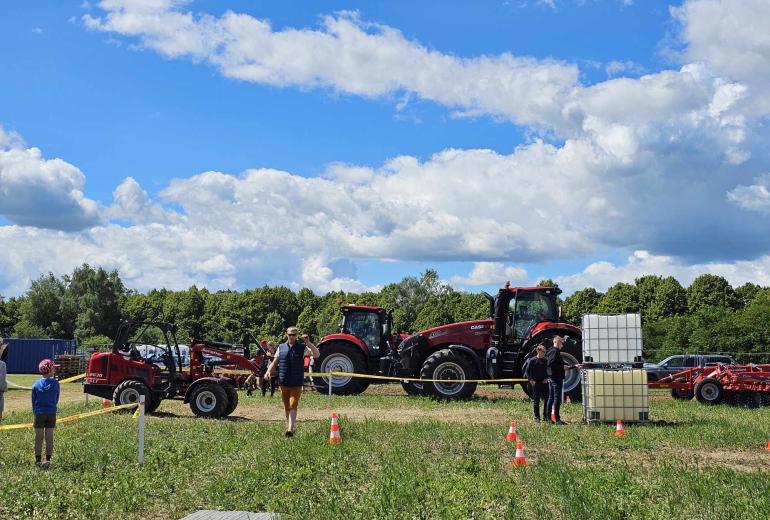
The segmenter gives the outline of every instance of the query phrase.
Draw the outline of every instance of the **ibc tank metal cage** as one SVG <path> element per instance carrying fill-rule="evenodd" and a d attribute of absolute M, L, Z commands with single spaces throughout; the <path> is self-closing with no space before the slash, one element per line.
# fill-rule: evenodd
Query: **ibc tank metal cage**
<path fill-rule="evenodd" d="M 582 317 L 582 345 L 584 362 L 598 364 L 611 364 L 626 363 L 641 368 L 642 360 L 642 339 L 641 318 L 640 314 L 589 314 Z"/>
<path fill-rule="evenodd" d="M 614 422 L 619 419 L 624 422 L 635 423 L 649 422 L 649 404 L 646 370 L 631 368 L 606 366 L 599 368 L 586 368 L 582 370 L 583 382 L 583 405 L 584 421 L 590 424 L 595 423 Z"/>

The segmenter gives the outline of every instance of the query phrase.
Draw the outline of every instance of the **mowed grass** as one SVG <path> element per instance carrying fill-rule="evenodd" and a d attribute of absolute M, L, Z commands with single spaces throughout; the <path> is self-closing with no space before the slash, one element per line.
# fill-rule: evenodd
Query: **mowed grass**
<path fill-rule="evenodd" d="M 404 396 L 398 386 L 374 387 L 363 396 L 331 397 L 308 392 L 303 396 L 296 438 L 283 438 L 283 414 L 278 397 L 245 397 L 230 420 L 203 420 L 192 417 L 186 405 L 165 401 L 159 415 L 147 417 L 146 465 L 136 466 L 137 422 L 128 414 L 110 414 L 57 427 L 54 469 L 45 473 L 32 467 L 32 430 L 0 432 L 0 518 L 178 518 L 200 509 L 275 511 L 287 518 L 672 518 L 705 519 L 723 518 L 770 519 L 770 451 L 765 449 L 770 433 L 770 408 L 751 410 L 673 401 L 662 392 L 654 394 L 650 410 L 654 425 L 626 425 L 627 438 L 614 437 L 613 426 L 582 425 L 580 405 L 565 405 L 566 426 L 551 426 L 531 421 L 531 406 L 519 391 L 482 390 L 480 399 L 448 403 Z M 4 424 L 31 421 L 28 392 L 12 391 L 7 395 Z M 86 407 L 79 385 L 64 385 L 60 417 L 99 407 L 95 399 Z M 510 420 L 517 420 L 529 463 L 526 468 L 512 467 L 515 446 L 503 441 Z M 340 412 L 341 446 L 327 445 L 330 412 Z M 12 381 L 29 386 L 34 378 L 11 376 Z"/>

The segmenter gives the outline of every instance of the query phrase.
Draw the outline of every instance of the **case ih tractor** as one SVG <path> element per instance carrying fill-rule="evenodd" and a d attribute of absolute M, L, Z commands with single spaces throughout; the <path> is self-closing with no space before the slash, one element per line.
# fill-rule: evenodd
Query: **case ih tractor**
<path fill-rule="evenodd" d="M 215 366 L 226 364 L 258 374 L 264 353 L 259 351 L 254 362 L 248 359 L 248 352 L 243 355 L 232 351 L 233 345 L 205 340 L 193 339 L 190 346 L 190 367 L 183 367 L 181 354 L 176 338 L 176 325 L 168 323 L 153 321 L 126 321 L 120 325 L 111 352 L 93 354 L 89 360 L 84 389 L 85 393 L 112 400 L 116 405 L 138 402 L 141 395 L 145 396 L 146 412 L 154 412 L 164 399 L 177 399 L 189 404 L 194 414 L 201 417 L 219 418 L 231 414 L 238 405 L 238 394 L 230 378 L 214 375 L 213 371 Z M 163 355 L 143 358 L 131 337 L 140 338 L 149 327 L 159 330 L 164 339 Z M 212 361 L 212 357 L 222 361 Z"/>
<path fill-rule="evenodd" d="M 314 363 L 315 369 L 320 372 L 340 371 L 353 373 L 378 374 L 381 358 L 390 354 L 407 335 L 396 335 L 392 333 L 392 312 L 377 306 L 348 305 L 340 307 L 342 315 L 339 332 L 323 337 L 317 345 L 322 355 Z M 339 394 L 357 394 L 366 390 L 370 383 L 368 379 L 334 376 L 332 384 L 332 392 Z M 328 391 L 328 377 L 314 380 L 317 390 L 324 392 Z M 404 382 L 405 389 L 410 393 L 414 393 L 411 386 Z"/>
<path fill-rule="evenodd" d="M 581 332 L 579 328 L 561 321 L 561 313 L 556 300 L 561 291 L 552 287 L 519 287 L 501 289 L 495 298 L 485 293 L 490 303 L 490 319 L 449 324 L 422 331 L 406 338 L 394 347 L 396 340 L 390 333 L 389 315 L 379 308 L 343 307 L 343 325 L 341 333 L 323 338 L 319 345 L 321 352 L 319 367 L 321 372 L 337 370 L 351 372 L 414 378 L 460 380 L 521 378 L 523 361 L 534 354 L 534 349 L 540 342 L 550 346 L 554 336 L 559 335 L 566 339 L 561 356 L 569 365 L 582 361 Z M 447 383 L 427 382 L 420 384 L 402 383 L 408 394 L 423 393 L 443 398 L 464 398 L 474 394 L 477 384 L 471 382 Z M 332 392 L 339 394 L 361 393 L 370 383 L 366 379 L 332 376 Z M 563 392 L 574 400 L 581 400 L 581 384 L 579 371 L 568 371 Z M 317 384 L 320 390 L 328 389 L 328 378 L 322 378 Z M 530 388 L 526 383 L 521 385 L 528 394 Z M 512 383 L 503 383 L 499 386 L 513 387 Z"/>

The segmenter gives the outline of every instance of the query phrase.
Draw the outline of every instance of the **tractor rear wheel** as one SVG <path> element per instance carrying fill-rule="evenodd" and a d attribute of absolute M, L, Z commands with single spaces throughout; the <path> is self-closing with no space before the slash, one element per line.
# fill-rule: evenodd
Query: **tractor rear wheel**
<path fill-rule="evenodd" d="M 760 392 L 761 401 L 763 406 L 770 406 L 770 392 L 762 392 L 761 394 Z"/>
<path fill-rule="evenodd" d="M 407 394 L 413 396 L 420 395 L 424 395 L 424 384 L 413 381 L 405 381 L 401 383 L 402 387 Z"/>
<path fill-rule="evenodd" d="M 116 406 L 136 403 L 140 403 L 140 396 L 145 395 L 145 406 L 148 406 L 151 400 L 151 393 L 148 387 L 143 382 L 136 380 L 127 380 L 122 382 L 114 389 L 113 400 Z"/>
<path fill-rule="evenodd" d="M 695 385 L 694 391 L 696 399 L 701 403 L 711 405 L 719 404 L 724 398 L 725 393 L 720 381 L 714 378 L 704 378 Z"/>
<path fill-rule="evenodd" d="M 222 385 L 217 383 L 207 382 L 200 385 L 194 389 L 189 401 L 191 410 L 196 416 L 208 418 L 217 418 L 221 417 L 229 404 L 229 400 L 226 392 Z"/>
<path fill-rule="evenodd" d="M 223 413 L 222 416 L 229 416 L 236 408 L 238 404 L 238 393 L 236 389 L 232 384 L 228 383 L 223 383 L 222 386 L 227 394 L 228 400 L 228 404 Z"/>
<path fill-rule="evenodd" d="M 677 400 L 691 400 L 694 396 L 694 391 L 690 390 L 682 390 L 674 388 L 671 388 L 670 392 L 672 397 Z"/>
<path fill-rule="evenodd" d="M 315 361 L 314 366 L 319 366 L 319 372 L 325 373 L 337 371 L 360 374 L 367 374 L 366 360 L 364 354 L 357 346 L 344 342 L 336 341 L 321 347 L 321 356 Z M 369 385 L 369 380 L 362 378 L 346 376 L 325 376 L 321 377 L 314 377 L 315 387 L 320 393 L 328 393 L 329 382 L 331 378 L 332 393 L 339 395 L 361 394 Z"/>
<path fill-rule="evenodd" d="M 465 356 L 449 349 L 442 349 L 429 356 L 422 365 L 420 376 L 423 379 L 452 380 L 473 380 L 478 379 L 478 372 L 472 361 Z M 426 394 L 445 399 L 456 399 L 469 397 L 476 391 L 477 383 L 464 381 L 458 382 L 431 382 L 427 381 L 422 385 Z"/>

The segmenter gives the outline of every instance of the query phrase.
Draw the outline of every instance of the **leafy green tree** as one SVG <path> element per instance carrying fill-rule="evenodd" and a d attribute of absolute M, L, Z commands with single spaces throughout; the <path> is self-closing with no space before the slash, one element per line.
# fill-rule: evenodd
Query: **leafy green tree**
<path fill-rule="evenodd" d="M 735 288 L 735 292 L 738 299 L 738 308 L 744 308 L 748 306 L 762 289 L 762 287 L 752 283 L 748 282 L 743 285 Z"/>
<path fill-rule="evenodd" d="M 697 277 L 687 289 L 687 295 L 689 312 L 694 313 L 702 307 L 711 306 L 719 306 L 731 309 L 736 309 L 739 305 L 739 300 L 734 290 L 724 277 L 711 274 L 705 274 Z"/>
<path fill-rule="evenodd" d="M 126 290 L 116 270 L 109 272 L 100 267 L 93 268 L 86 263 L 74 270 L 72 276 L 63 276 L 63 282 L 65 289 L 61 302 L 61 313 L 68 328 L 72 327 L 75 337 L 80 339 L 97 335 L 113 336 L 122 317 L 121 310 L 121 301 L 126 295 Z"/>
<path fill-rule="evenodd" d="M 7 300 L 0 300 L 0 337 L 7 337 L 13 334 L 14 329 L 16 325 L 21 319 L 21 310 L 23 298 L 15 298 L 13 297 Z"/>
<path fill-rule="evenodd" d="M 268 313 L 264 322 L 260 328 L 260 337 L 264 337 L 273 341 L 278 341 L 284 338 L 287 325 L 286 323 L 278 312 L 273 311 L 273 312 Z"/>
<path fill-rule="evenodd" d="M 626 283 L 618 283 L 610 288 L 602 297 L 596 307 L 596 312 L 601 313 L 634 313 L 639 312 L 639 295 L 636 287 Z"/>
<path fill-rule="evenodd" d="M 204 297 L 196 286 L 192 286 L 186 291 L 176 291 L 166 293 L 163 301 L 164 319 L 177 324 L 177 336 L 180 341 L 185 341 L 191 337 L 201 337 L 203 332 L 203 323 L 202 319 L 204 312 L 205 304 Z"/>
<path fill-rule="evenodd" d="M 449 286 L 441 282 L 436 271 L 427 269 L 419 278 L 413 277 L 405 277 L 400 282 L 386 286 L 381 290 L 383 306 L 394 309 L 393 317 L 394 321 L 394 329 L 401 332 L 415 331 L 415 321 L 423 306 L 432 298 L 443 295 L 452 290 Z"/>
<path fill-rule="evenodd" d="M 542 279 L 538 282 L 536 286 L 539 287 L 552 287 L 559 288 L 559 286 L 556 282 L 549 278 L 547 279 Z"/>
<path fill-rule="evenodd" d="M 687 302 L 687 292 L 675 278 L 669 276 L 660 280 L 655 289 L 652 299 L 646 307 L 646 314 L 643 310 L 643 319 L 650 320 L 656 320 L 679 315 L 686 314 L 688 309 Z"/>
<path fill-rule="evenodd" d="M 450 323 L 465 321 L 484 319 L 488 317 L 488 302 L 480 293 L 475 295 L 452 291 L 427 301 L 416 318 L 414 324 L 415 330 L 422 330 Z"/>
<path fill-rule="evenodd" d="M 61 310 L 61 306 L 65 291 L 65 286 L 63 282 L 55 277 L 52 272 L 33 281 L 20 310 L 21 319 L 15 326 L 14 333 L 21 337 L 47 337 L 72 338 L 74 325 L 70 323 L 65 323 Z"/>
<path fill-rule="evenodd" d="M 569 322 L 577 325 L 581 325 L 582 315 L 594 313 L 597 306 L 603 295 L 594 289 L 589 287 L 575 292 L 564 300 L 562 307 L 564 318 Z"/>

